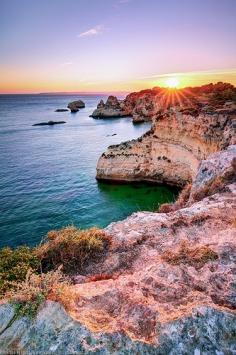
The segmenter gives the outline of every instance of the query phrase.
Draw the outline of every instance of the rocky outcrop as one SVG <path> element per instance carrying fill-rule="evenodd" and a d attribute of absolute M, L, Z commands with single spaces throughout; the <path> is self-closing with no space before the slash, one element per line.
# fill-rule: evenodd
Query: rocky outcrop
<path fill-rule="evenodd" d="M 139 212 L 132 215 L 123 221 L 113 223 L 106 228 L 106 232 L 111 238 L 110 250 L 102 261 L 88 265 L 84 275 L 77 275 L 77 285 L 71 286 L 65 304 L 66 311 L 57 303 L 49 301 L 43 306 L 35 320 L 30 320 L 26 318 L 14 319 L 14 309 L 8 304 L 0 306 L 0 348 L 3 353 L 22 351 L 28 354 L 62 354 L 75 352 L 105 354 L 132 354 L 136 353 L 157 354 L 233 354 L 236 346 L 235 332 L 236 326 L 236 292 L 235 288 L 236 236 L 235 212 L 236 208 L 236 193 L 235 172 L 236 146 L 231 146 L 224 152 L 211 155 L 208 164 L 212 182 L 224 176 L 224 188 L 219 192 L 195 202 L 190 198 L 187 207 L 171 213 L 161 213 Z M 195 193 L 202 188 L 201 182 L 208 185 L 210 179 L 203 177 L 206 160 L 201 166 L 192 188 Z"/>
<path fill-rule="evenodd" d="M 49 121 L 47 122 L 43 122 L 34 124 L 31 126 L 43 126 L 48 125 L 50 126 L 58 124 L 63 124 L 67 122 L 63 121 Z"/>
<path fill-rule="evenodd" d="M 109 96 L 105 104 L 102 99 L 97 106 L 97 107 L 91 115 L 90 117 L 97 118 L 107 118 L 122 117 L 129 116 L 129 112 L 126 110 L 122 104 L 122 102 L 118 100 L 115 96 Z"/>
<path fill-rule="evenodd" d="M 84 108 L 85 107 L 85 103 L 81 100 L 76 100 L 78 101 L 74 101 L 70 103 L 69 103 L 67 107 L 71 110 L 72 113 L 74 113 L 78 111 L 79 111 L 80 108 Z"/>
<path fill-rule="evenodd" d="M 206 102 L 200 107 L 199 102 L 192 107 L 174 105 L 154 115 L 152 129 L 139 139 L 113 146 L 101 157 L 98 166 L 98 177 L 128 181 L 143 180 L 181 185 L 190 182 L 188 193 L 180 203 L 176 202 L 168 213 L 138 212 L 124 220 L 110 224 L 104 231 L 110 241 L 108 249 L 102 258 L 85 266 L 83 273 L 74 277 L 75 284 L 68 287 L 63 299 L 63 306 L 50 300 L 43 304 L 36 318 L 17 317 L 12 305 L 3 303 L 0 307 L 0 348 L 2 353 L 49 354 L 83 353 L 90 354 L 169 354 L 174 355 L 197 354 L 234 354 L 236 349 L 236 185 L 235 113 L 232 104 L 221 103 L 221 107 L 211 107 L 208 95 L 200 99 Z"/>
<path fill-rule="evenodd" d="M 204 96 L 205 103 L 203 105 L 203 100 L 201 96 L 192 101 L 181 105 L 176 105 L 176 103 L 168 108 L 162 107 L 152 118 L 152 129 L 138 139 L 116 145 L 110 146 L 106 152 L 100 157 L 97 167 L 97 179 L 102 180 L 131 181 L 144 181 L 162 183 L 181 186 L 192 181 L 196 174 L 199 164 L 202 160 L 207 158 L 209 154 L 223 149 L 236 142 L 236 116 L 235 109 L 224 106 L 220 109 L 209 106 L 211 96 Z"/>

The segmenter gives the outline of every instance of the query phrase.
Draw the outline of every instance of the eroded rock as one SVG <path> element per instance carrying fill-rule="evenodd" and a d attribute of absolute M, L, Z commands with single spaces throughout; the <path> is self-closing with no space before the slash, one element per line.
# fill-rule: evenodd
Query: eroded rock
<path fill-rule="evenodd" d="M 80 109 L 85 107 L 85 103 L 81 100 L 78 100 L 74 101 L 70 103 L 69 103 L 67 107 L 71 110 L 72 113 L 76 113 Z"/>
<path fill-rule="evenodd" d="M 120 101 L 114 96 L 109 96 L 105 104 L 102 99 L 97 106 L 97 109 L 92 113 L 90 117 L 97 118 L 104 118 L 124 117 L 129 115 L 129 112 L 123 109 L 123 108 Z"/>

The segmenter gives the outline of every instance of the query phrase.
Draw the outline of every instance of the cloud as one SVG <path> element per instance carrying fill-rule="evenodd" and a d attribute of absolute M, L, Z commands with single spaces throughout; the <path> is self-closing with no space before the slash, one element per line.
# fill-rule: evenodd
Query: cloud
<path fill-rule="evenodd" d="M 103 33 L 104 29 L 104 26 L 102 25 L 98 25 L 84 32 L 80 33 L 77 37 L 81 38 L 85 37 L 89 37 L 98 35 Z"/>
<path fill-rule="evenodd" d="M 212 75 L 236 75 L 236 68 L 232 68 L 228 69 L 220 69 L 218 70 L 216 69 L 199 71 L 183 72 L 175 73 L 155 74 L 153 75 L 138 78 L 138 80 L 155 79 L 166 77 L 175 76 L 182 76 L 180 77 L 187 76 L 196 76 L 201 75 L 205 76 Z"/>

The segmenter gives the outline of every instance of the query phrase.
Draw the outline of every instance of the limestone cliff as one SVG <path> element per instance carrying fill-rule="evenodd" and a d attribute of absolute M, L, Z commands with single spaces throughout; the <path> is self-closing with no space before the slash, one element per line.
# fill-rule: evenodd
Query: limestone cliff
<path fill-rule="evenodd" d="M 77 275 L 76 285 L 72 285 L 66 306 L 67 312 L 57 303 L 49 301 L 42 307 L 36 319 L 32 320 L 25 318 L 14 319 L 14 311 L 11 305 L 7 304 L 0 306 L 0 349 L 3 354 L 20 351 L 26 354 L 65 354 L 69 353 L 102 354 L 170 354 L 174 355 L 189 354 L 234 354 L 236 346 L 235 334 L 236 324 L 236 292 L 235 288 L 236 236 L 235 218 L 236 204 L 236 185 L 235 181 L 236 167 L 236 146 L 230 146 L 226 151 L 210 155 L 209 159 L 201 163 L 185 208 L 169 213 L 138 212 L 123 221 L 110 224 L 105 230 L 112 240 L 110 249 L 104 259 L 88 266 L 84 275 Z M 206 187 L 220 179 L 224 182 L 218 191 L 212 195 L 206 194 Z M 201 200 L 196 203 L 192 196 L 204 189 L 206 196 L 202 195 Z"/>
<path fill-rule="evenodd" d="M 85 268 L 83 274 L 74 277 L 74 285 L 69 286 L 63 305 L 49 300 L 43 304 L 36 318 L 31 320 L 25 317 L 16 318 L 14 309 L 11 304 L 0 304 L 0 352 L 4 354 L 14 353 L 35 354 L 136 354 L 206 355 L 234 354 L 236 349 L 236 173 L 235 104 L 224 101 L 210 106 L 213 96 L 211 86 L 209 95 L 191 101 L 191 107 L 174 104 L 158 110 L 152 117 L 153 123 L 152 129 L 139 139 L 113 146 L 99 159 L 97 177 L 103 179 L 132 181 L 143 180 L 155 182 L 164 182 L 181 186 L 188 182 L 193 182 L 185 196 L 180 196 L 177 202 L 168 208 L 168 213 L 137 212 L 124 220 L 110 224 L 105 231 L 110 241 L 109 248 L 101 260 L 96 260 Z"/>
<path fill-rule="evenodd" d="M 200 161 L 212 153 L 225 148 L 230 144 L 235 144 L 236 140 L 236 104 L 223 101 L 220 105 L 212 104 L 212 96 L 208 93 L 204 97 L 199 94 L 192 97 L 187 97 L 178 104 L 176 96 L 169 100 L 168 108 L 165 101 L 156 103 L 156 113 L 152 113 L 152 129 L 138 139 L 116 145 L 110 146 L 106 152 L 100 157 L 97 167 L 97 179 L 102 180 L 133 181 L 147 181 L 182 186 L 191 181 L 195 177 Z M 132 94 L 125 100 L 139 102 L 140 97 L 135 94 Z M 148 94 L 148 102 L 149 106 L 151 98 L 156 100 L 156 96 Z"/>

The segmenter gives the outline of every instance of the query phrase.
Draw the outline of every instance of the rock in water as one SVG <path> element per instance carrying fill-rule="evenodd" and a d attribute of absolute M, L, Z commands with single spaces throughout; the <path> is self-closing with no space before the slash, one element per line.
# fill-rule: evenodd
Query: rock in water
<path fill-rule="evenodd" d="M 34 124 L 31 126 L 41 126 L 50 125 L 50 126 L 58 124 L 63 124 L 67 122 L 63 121 L 49 121 L 47 122 L 43 122 Z"/>
<path fill-rule="evenodd" d="M 114 96 L 109 96 L 105 104 L 102 99 L 97 106 L 97 109 L 92 113 L 90 117 L 97 118 L 105 118 L 124 117 L 129 116 L 129 112 L 123 109 L 121 101 L 120 101 Z"/>
<path fill-rule="evenodd" d="M 68 111 L 68 109 L 56 109 L 55 112 L 64 112 Z"/>
<path fill-rule="evenodd" d="M 76 100 L 78 101 L 74 101 L 70 103 L 69 103 L 67 107 L 71 110 L 72 114 L 73 113 L 80 111 L 78 110 L 85 107 L 85 103 L 81 100 Z"/>

